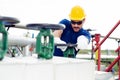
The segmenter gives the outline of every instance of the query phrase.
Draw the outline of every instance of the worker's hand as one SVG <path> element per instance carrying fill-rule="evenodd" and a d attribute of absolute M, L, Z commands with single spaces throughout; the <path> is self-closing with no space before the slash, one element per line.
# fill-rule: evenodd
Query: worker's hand
<path fill-rule="evenodd" d="M 79 36 L 77 39 L 77 48 L 80 49 L 86 49 L 88 45 L 88 39 L 84 36 Z"/>
<path fill-rule="evenodd" d="M 54 43 L 57 44 L 66 44 L 66 42 L 62 41 L 60 38 L 56 37 L 54 37 Z M 68 46 L 57 46 L 57 48 L 62 49 L 60 50 L 65 51 L 67 47 Z"/>

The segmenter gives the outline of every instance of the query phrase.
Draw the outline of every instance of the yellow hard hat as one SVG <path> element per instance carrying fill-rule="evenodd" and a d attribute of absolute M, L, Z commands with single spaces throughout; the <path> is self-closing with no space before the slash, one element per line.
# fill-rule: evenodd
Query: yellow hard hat
<path fill-rule="evenodd" d="M 86 16 L 83 9 L 81 8 L 83 7 L 81 7 L 77 5 L 78 6 L 74 6 L 71 10 L 70 15 L 69 13 L 69 18 L 72 20 L 83 20 L 85 17 Z"/>

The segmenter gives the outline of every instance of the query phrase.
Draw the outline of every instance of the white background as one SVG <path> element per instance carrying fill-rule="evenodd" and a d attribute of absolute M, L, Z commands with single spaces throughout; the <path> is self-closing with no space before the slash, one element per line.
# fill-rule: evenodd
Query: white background
<path fill-rule="evenodd" d="M 74 5 L 79 5 L 83 7 L 85 11 L 87 16 L 86 17 L 86 21 L 83 27 L 86 29 L 89 28 L 97 30 L 90 33 L 92 34 L 99 33 L 104 36 L 109 32 L 118 21 L 119 19 L 120 21 L 120 0 L 0 0 L 0 15 L 3 16 L 8 16 L 17 18 L 21 21 L 20 22 L 19 24 L 23 24 L 25 25 L 29 23 L 42 23 L 40 22 L 49 23 L 58 23 L 61 19 L 66 18 L 70 19 L 69 18 L 68 16 L 71 9 Z M 102 49 L 116 49 L 118 46 L 117 41 L 113 40 L 108 40 L 102 45 Z M 111 37 L 116 37 L 120 38 L 120 26 L 112 33 Z M 17 33 L 17 35 L 24 32 L 24 30 L 10 30 L 10 33 L 15 34 Z"/>

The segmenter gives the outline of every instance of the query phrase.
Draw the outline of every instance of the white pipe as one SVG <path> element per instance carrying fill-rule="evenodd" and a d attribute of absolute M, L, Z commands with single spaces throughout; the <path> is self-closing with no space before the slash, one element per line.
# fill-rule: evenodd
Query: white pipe
<path fill-rule="evenodd" d="M 9 35 L 8 36 L 8 45 L 10 46 L 14 45 L 21 46 L 26 46 L 31 44 L 35 45 L 36 43 L 36 39 L 34 38 L 25 37 L 21 36 Z M 0 41 L 2 39 L 2 35 L 0 35 Z"/>

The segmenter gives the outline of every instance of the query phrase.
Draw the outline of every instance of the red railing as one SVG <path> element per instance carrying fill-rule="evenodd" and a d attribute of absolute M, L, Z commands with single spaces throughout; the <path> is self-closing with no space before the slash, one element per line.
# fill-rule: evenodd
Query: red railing
<path fill-rule="evenodd" d="M 94 53 L 103 43 L 111 34 L 118 26 L 120 23 L 120 19 L 116 24 L 110 31 L 103 39 L 99 44 L 94 50 Z"/>
<path fill-rule="evenodd" d="M 99 41 L 100 35 L 98 36 L 99 35 L 95 35 L 96 47 L 94 50 L 95 53 L 98 49 L 98 58 L 97 63 L 98 67 L 98 71 L 100 71 L 101 57 L 101 46 L 105 41 L 111 34 L 118 26 L 120 23 L 120 19 L 110 31 L 103 39 L 100 43 Z M 106 68 L 106 71 L 110 71 L 117 61 L 118 62 L 120 60 L 120 56 L 118 56 L 115 60 L 108 68 L 107 70 Z M 119 76 L 120 76 L 120 75 L 119 74 Z"/>

